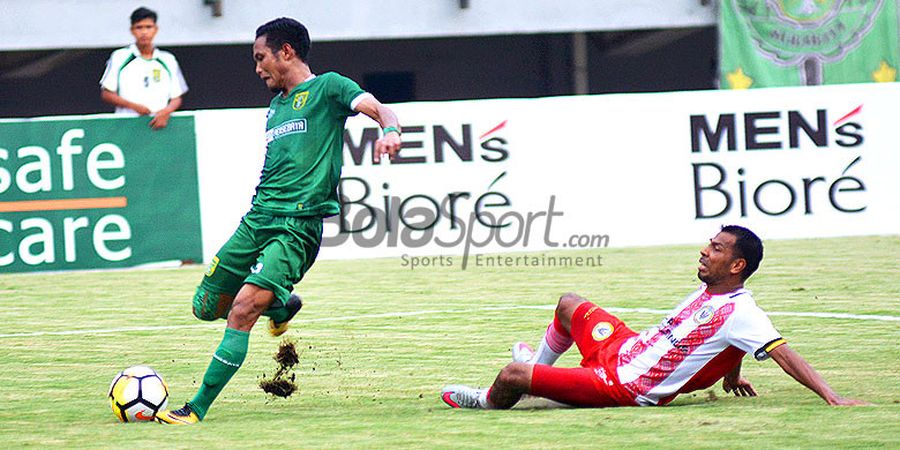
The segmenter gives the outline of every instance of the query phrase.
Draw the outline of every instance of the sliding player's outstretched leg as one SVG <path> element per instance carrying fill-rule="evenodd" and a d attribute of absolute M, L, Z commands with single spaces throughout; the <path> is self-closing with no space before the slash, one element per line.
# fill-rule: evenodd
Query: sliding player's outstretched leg
<path fill-rule="evenodd" d="M 487 409 L 487 388 L 474 388 L 462 385 L 448 385 L 443 388 L 441 394 L 441 399 L 449 406 L 453 408 L 476 408 Z"/>
<path fill-rule="evenodd" d="M 508 409 L 514 406 L 524 395 L 528 393 L 534 365 L 520 362 L 514 362 L 509 364 L 501 370 L 490 388 L 473 388 L 462 385 L 450 385 L 443 388 L 441 394 L 441 399 L 449 406 L 456 408 L 499 409 Z"/>

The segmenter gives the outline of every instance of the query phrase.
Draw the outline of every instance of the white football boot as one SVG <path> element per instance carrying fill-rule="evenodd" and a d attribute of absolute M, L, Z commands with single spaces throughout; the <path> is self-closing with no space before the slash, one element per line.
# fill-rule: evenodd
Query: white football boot
<path fill-rule="evenodd" d="M 486 389 L 481 389 L 460 385 L 448 385 L 443 388 L 441 394 L 441 399 L 449 406 L 453 408 L 485 408 L 484 401 Z"/>
<path fill-rule="evenodd" d="M 531 346 L 524 342 L 518 342 L 512 345 L 511 351 L 512 355 L 512 360 L 515 362 L 531 363 L 534 356 L 534 351 Z"/>

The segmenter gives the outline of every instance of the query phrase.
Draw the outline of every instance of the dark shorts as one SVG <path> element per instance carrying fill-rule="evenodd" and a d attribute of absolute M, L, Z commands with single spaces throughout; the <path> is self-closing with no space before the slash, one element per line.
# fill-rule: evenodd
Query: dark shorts
<path fill-rule="evenodd" d="M 571 335 L 583 357 L 580 368 L 561 368 L 539 364 L 533 366 L 531 394 L 575 406 L 584 407 L 635 406 L 634 395 L 620 385 L 616 372 L 619 348 L 625 340 L 637 334 L 625 325 L 621 320 L 590 302 L 584 302 L 575 310 L 571 322 Z"/>
<path fill-rule="evenodd" d="M 201 289 L 214 294 L 235 296 L 243 284 L 249 283 L 271 291 L 275 294 L 275 301 L 284 304 L 288 299 L 294 287 L 311 267 L 318 253 L 322 237 L 322 217 L 299 217 L 275 216 L 251 210 L 242 220 L 236 231 L 217 253 L 201 283 Z"/>

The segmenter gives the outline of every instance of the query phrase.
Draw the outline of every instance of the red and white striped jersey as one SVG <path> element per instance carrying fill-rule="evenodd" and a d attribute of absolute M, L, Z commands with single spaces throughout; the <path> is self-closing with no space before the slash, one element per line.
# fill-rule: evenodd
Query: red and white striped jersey
<path fill-rule="evenodd" d="M 741 289 L 724 295 L 712 295 L 706 292 L 706 286 L 702 285 L 700 289 L 692 293 L 658 325 L 626 340 L 619 349 L 617 371 L 620 383 L 635 395 L 636 402 L 641 405 L 663 405 L 675 398 L 678 394 L 706 388 L 717 382 L 737 364 L 746 353 L 753 354 L 758 360 L 767 359 L 769 351 L 784 342 L 765 313 L 756 304 L 749 290 Z"/>

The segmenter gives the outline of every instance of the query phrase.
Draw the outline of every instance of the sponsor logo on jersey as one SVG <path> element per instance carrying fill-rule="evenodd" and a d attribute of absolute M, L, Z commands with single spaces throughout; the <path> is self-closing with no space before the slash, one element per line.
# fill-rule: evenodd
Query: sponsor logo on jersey
<path fill-rule="evenodd" d="M 262 262 L 258 262 L 253 266 L 251 267 L 250 272 L 254 274 L 256 274 L 260 273 L 263 267 L 263 263 Z"/>
<path fill-rule="evenodd" d="M 595 341 L 602 341 L 608 338 L 613 334 L 614 328 L 609 322 L 601 322 L 596 325 L 592 331 L 592 336 Z"/>
<path fill-rule="evenodd" d="M 665 330 L 661 330 L 661 332 L 665 338 L 669 341 L 672 346 L 675 347 L 679 345 L 680 341 L 680 339 L 675 337 L 672 333 L 672 329 L 667 329 Z"/>
<path fill-rule="evenodd" d="M 304 118 L 287 121 L 266 131 L 266 143 L 268 144 L 278 139 L 291 134 L 304 133 L 307 131 L 307 120 Z"/>
<path fill-rule="evenodd" d="M 299 111 L 306 105 L 309 95 L 309 91 L 304 91 L 295 95 L 292 104 L 292 108 Z"/>
<path fill-rule="evenodd" d="M 703 324 L 707 323 L 711 320 L 713 316 L 714 310 L 713 306 L 707 305 L 702 308 L 696 312 L 693 316 L 694 322 L 698 324 Z"/>
<path fill-rule="evenodd" d="M 599 368 L 594 369 L 595 374 L 608 386 L 612 386 L 613 384 L 608 378 L 606 370 L 602 367 L 597 367 Z"/>

